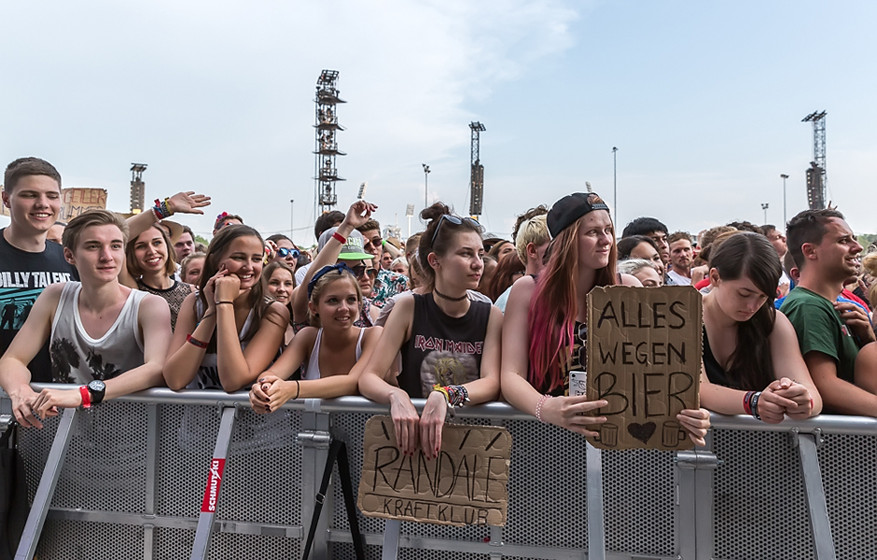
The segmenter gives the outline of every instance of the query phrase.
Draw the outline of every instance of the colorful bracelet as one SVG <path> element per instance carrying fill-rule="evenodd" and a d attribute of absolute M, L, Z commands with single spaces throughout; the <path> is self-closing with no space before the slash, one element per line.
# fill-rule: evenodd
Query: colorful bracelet
<path fill-rule="evenodd" d="M 341 235 L 340 235 L 337 231 L 332 234 L 332 238 L 333 238 L 340 242 L 342 245 L 346 244 L 347 240 L 346 238 Z"/>
<path fill-rule="evenodd" d="M 758 412 L 757 405 L 758 407 L 758 402 L 762 393 L 760 392 L 755 392 L 750 401 L 751 415 L 758 420 L 762 420 Z"/>
<path fill-rule="evenodd" d="M 168 204 L 169 198 L 165 198 L 163 201 L 159 199 L 155 199 L 155 205 L 152 210 L 156 216 L 159 221 L 163 219 L 167 218 L 173 215 L 173 212 L 169 208 Z"/>
<path fill-rule="evenodd" d="M 187 342 L 201 349 L 205 349 L 208 347 L 208 343 L 199 340 L 195 338 L 189 333 L 186 338 Z"/>
<path fill-rule="evenodd" d="M 540 398 L 537 404 L 535 412 L 535 416 L 537 420 L 543 423 L 547 423 L 542 417 L 542 409 L 545 401 L 553 397 L 552 395 L 548 394 L 543 394 Z"/>
<path fill-rule="evenodd" d="M 752 413 L 750 402 L 752 397 L 755 393 L 755 391 L 748 391 L 743 398 L 743 405 L 744 411 L 747 415 L 751 415 Z"/>

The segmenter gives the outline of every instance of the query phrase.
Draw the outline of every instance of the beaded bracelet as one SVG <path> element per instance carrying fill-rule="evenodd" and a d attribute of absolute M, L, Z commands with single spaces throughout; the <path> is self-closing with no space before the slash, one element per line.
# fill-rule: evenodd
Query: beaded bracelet
<path fill-rule="evenodd" d="M 195 338 L 189 333 L 186 338 L 187 342 L 201 349 L 205 349 L 208 347 L 208 343 L 199 340 Z"/>
<path fill-rule="evenodd" d="M 159 199 L 155 199 L 155 205 L 152 209 L 154 213 L 159 221 L 163 219 L 167 218 L 173 215 L 173 211 L 171 211 L 168 205 L 169 198 L 165 198 L 163 201 Z"/>
<path fill-rule="evenodd" d="M 542 409 L 544 404 L 546 400 L 554 397 L 549 394 L 543 394 L 540 398 L 537 404 L 535 412 L 535 416 L 537 420 L 543 423 L 547 423 L 542 417 Z"/>

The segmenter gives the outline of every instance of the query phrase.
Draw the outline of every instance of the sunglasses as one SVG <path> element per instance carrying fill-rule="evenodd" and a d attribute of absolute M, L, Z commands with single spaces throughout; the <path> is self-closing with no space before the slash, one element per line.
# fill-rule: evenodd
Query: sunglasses
<path fill-rule="evenodd" d="M 437 225 L 434 231 L 431 241 L 431 245 L 434 245 L 437 237 L 442 225 L 446 220 L 454 225 L 459 226 L 465 223 L 473 227 L 480 232 L 481 226 L 477 221 L 472 218 L 466 217 L 463 218 L 449 214 L 445 214 L 440 217 Z"/>
<path fill-rule="evenodd" d="M 298 259 L 300 255 L 300 251 L 295 248 L 278 248 L 276 252 L 278 256 L 282 258 L 286 258 L 286 257 L 291 255 L 293 259 Z"/>
<path fill-rule="evenodd" d="M 366 274 L 373 277 L 377 277 L 377 270 L 373 267 L 367 267 L 364 265 L 357 265 L 351 269 L 355 277 L 359 278 Z"/>

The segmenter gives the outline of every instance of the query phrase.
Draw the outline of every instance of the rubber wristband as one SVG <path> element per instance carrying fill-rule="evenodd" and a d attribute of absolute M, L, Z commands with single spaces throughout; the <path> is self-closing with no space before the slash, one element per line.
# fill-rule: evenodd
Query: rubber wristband
<path fill-rule="evenodd" d="M 743 398 L 743 405 L 744 411 L 747 415 L 751 415 L 752 413 L 750 402 L 753 395 L 754 395 L 755 391 L 748 391 Z"/>
<path fill-rule="evenodd" d="M 79 389 L 81 396 L 82 402 L 81 406 L 86 409 L 91 408 L 91 401 L 90 394 L 88 390 L 87 386 L 84 385 L 79 387 Z"/>
<path fill-rule="evenodd" d="M 218 302 L 215 302 L 215 305 L 228 304 L 232 304 L 233 306 L 234 302 L 232 301 L 222 301 Z"/>
<path fill-rule="evenodd" d="M 342 245 L 346 244 L 347 239 L 341 235 L 340 235 L 337 231 L 332 234 L 332 238 L 333 238 L 340 242 Z"/>
<path fill-rule="evenodd" d="M 293 400 L 297 400 L 299 398 L 300 394 L 300 381 L 296 379 L 295 381 L 296 383 L 296 387 L 297 389 L 295 397 L 294 396 Z"/>
<path fill-rule="evenodd" d="M 187 342 L 201 349 L 205 349 L 208 347 L 208 343 L 199 340 L 195 338 L 189 333 L 186 338 Z"/>

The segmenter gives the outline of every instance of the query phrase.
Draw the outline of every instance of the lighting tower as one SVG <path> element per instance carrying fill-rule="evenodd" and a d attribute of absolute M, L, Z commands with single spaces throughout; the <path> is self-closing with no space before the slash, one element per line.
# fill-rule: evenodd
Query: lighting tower
<path fill-rule="evenodd" d="M 142 173 L 147 169 L 147 164 L 141 163 L 132 163 L 130 170 L 132 173 L 132 179 L 130 185 L 130 213 L 135 214 L 143 211 L 145 202 L 145 184 L 142 180 Z"/>
<path fill-rule="evenodd" d="M 323 69 L 317 81 L 315 104 L 315 214 L 319 215 L 332 209 L 338 203 L 335 188 L 335 182 L 346 180 L 338 176 L 335 160 L 336 156 L 342 156 L 347 154 L 338 150 L 336 132 L 344 130 L 338 123 L 336 105 L 347 102 L 339 98 L 339 91 L 337 87 L 338 71 Z"/>
<path fill-rule="evenodd" d="M 485 126 L 479 122 L 471 122 L 469 126 L 471 131 L 470 172 L 470 190 L 471 194 L 470 203 L 470 215 L 476 219 L 482 214 L 484 167 L 480 162 L 480 133 L 486 130 Z"/>
<path fill-rule="evenodd" d="M 808 201 L 810 209 L 822 209 L 826 207 L 826 192 L 827 182 L 825 117 L 827 113 L 823 111 L 814 111 L 803 118 L 801 122 L 812 122 L 814 143 L 813 154 L 813 160 L 810 167 L 806 172 Z"/>

